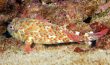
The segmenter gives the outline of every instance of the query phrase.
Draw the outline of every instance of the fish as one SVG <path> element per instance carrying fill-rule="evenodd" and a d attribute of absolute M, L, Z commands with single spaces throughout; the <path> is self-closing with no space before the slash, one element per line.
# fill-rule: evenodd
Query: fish
<path fill-rule="evenodd" d="M 80 36 L 72 31 L 67 29 L 65 26 L 61 26 L 47 22 L 43 22 L 43 21 L 38 19 L 24 18 L 14 18 L 12 22 L 8 25 L 7 29 L 8 31 L 12 36 L 13 37 L 16 39 L 21 41 L 25 43 L 24 50 L 25 52 L 30 53 L 28 52 L 32 51 L 31 45 L 33 44 L 31 43 L 40 44 L 57 44 L 69 42 L 78 42 L 82 41 L 83 37 L 84 36 Z"/>
<path fill-rule="evenodd" d="M 93 43 L 91 41 L 99 39 L 104 36 L 108 33 L 109 29 L 105 26 L 96 22 L 96 23 L 91 24 L 90 27 L 94 29 L 94 30 L 89 32 L 85 32 L 85 34 L 80 34 L 81 32 L 74 30 L 72 30 L 68 29 L 68 25 L 66 26 L 60 26 L 56 24 L 53 24 L 49 22 L 45 22 L 44 20 L 29 18 L 14 18 L 12 22 L 8 25 L 7 29 L 8 31 L 12 36 L 14 38 L 23 42 L 24 42 L 25 46 L 24 45 L 24 50 L 26 53 L 30 53 L 34 48 L 31 47 L 33 43 L 36 44 L 58 44 L 71 42 L 75 42 L 79 43 L 84 42 L 88 44 L 89 44 Z M 71 26 L 69 23 L 70 27 L 70 28 L 74 28 L 75 30 L 76 26 L 72 24 Z"/>

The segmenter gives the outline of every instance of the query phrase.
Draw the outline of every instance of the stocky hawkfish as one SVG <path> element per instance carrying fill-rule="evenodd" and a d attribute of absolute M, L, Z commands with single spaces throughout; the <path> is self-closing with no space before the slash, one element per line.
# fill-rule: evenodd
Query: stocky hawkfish
<path fill-rule="evenodd" d="M 87 35 L 80 35 L 82 36 L 78 35 L 81 33 L 71 31 L 69 30 L 64 26 L 60 26 L 46 22 L 36 19 L 24 18 L 15 18 L 8 26 L 8 28 L 7 28 L 9 32 L 12 36 L 18 40 L 25 42 L 25 46 L 24 49 L 26 52 L 30 52 L 32 50 L 31 45 L 32 43 L 39 44 L 56 44 L 60 43 L 73 42 L 78 42 L 83 41 L 87 40 L 85 41 L 89 40 L 90 37 L 86 37 L 89 35 L 85 34 Z"/>

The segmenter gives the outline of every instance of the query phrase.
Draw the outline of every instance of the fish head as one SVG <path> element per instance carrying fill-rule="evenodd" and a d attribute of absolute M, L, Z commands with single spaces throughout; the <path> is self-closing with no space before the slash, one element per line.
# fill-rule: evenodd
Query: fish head
<path fill-rule="evenodd" d="M 21 40 L 21 39 L 24 34 L 24 30 L 23 32 L 24 29 L 22 25 L 22 21 L 21 23 L 20 19 L 17 18 L 13 19 L 13 21 L 8 25 L 7 29 L 11 36 L 19 40 Z"/>

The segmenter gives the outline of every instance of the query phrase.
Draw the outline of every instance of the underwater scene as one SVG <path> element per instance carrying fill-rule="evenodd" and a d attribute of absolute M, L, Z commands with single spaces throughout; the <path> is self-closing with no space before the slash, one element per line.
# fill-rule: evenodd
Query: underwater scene
<path fill-rule="evenodd" d="M 0 0 L 0 65 L 110 65 L 110 0 Z"/>

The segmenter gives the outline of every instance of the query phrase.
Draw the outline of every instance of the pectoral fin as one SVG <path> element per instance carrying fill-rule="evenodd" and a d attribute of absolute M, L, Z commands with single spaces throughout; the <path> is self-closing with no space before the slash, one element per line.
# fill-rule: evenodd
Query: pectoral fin
<path fill-rule="evenodd" d="M 26 53 L 30 53 L 32 51 L 31 44 L 30 43 L 26 43 L 24 49 L 24 50 Z"/>
<path fill-rule="evenodd" d="M 68 37 L 72 40 L 76 42 L 80 42 L 82 40 L 81 36 L 73 34 L 74 33 L 69 33 L 68 31 L 64 31 L 64 33 L 66 33 Z"/>

